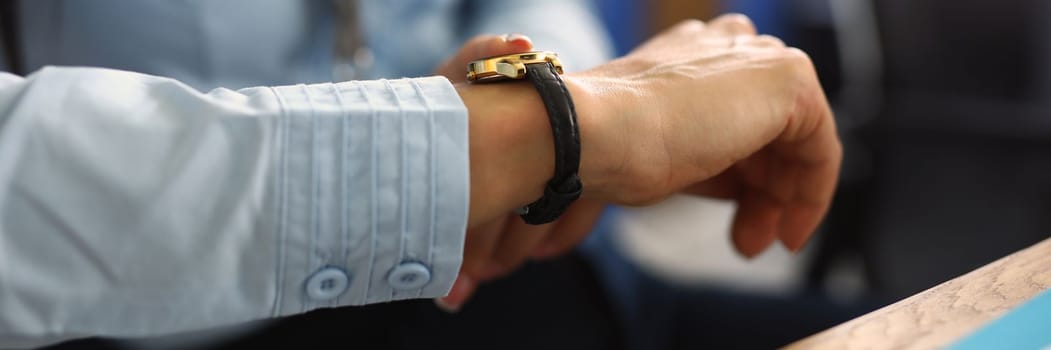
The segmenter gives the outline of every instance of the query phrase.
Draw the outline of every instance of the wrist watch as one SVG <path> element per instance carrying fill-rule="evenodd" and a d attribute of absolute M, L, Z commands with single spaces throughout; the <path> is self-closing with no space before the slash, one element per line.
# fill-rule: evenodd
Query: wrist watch
<path fill-rule="evenodd" d="M 542 197 L 517 211 L 527 224 L 537 225 L 551 222 L 557 219 L 571 203 L 578 199 L 582 191 L 582 184 L 578 174 L 580 159 L 580 145 L 575 108 L 567 88 L 560 76 L 563 72 L 563 66 L 555 53 L 544 51 L 529 52 L 485 58 L 470 62 L 467 67 L 467 80 L 473 83 L 486 83 L 528 79 L 536 89 L 544 103 L 552 129 L 554 144 L 555 168 L 553 176 L 547 183 Z"/>

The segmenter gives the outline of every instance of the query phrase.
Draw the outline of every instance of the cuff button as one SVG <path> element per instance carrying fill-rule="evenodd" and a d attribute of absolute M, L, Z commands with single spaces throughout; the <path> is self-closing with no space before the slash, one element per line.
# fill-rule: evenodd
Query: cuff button
<path fill-rule="evenodd" d="M 319 270 L 309 277 L 306 284 L 306 293 L 312 299 L 318 301 L 323 301 L 332 299 L 337 297 L 345 291 L 349 284 L 349 277 L 346 272 L 338 268 L 332 267 L 327 267 Z"/>
<path fill-rule="evenodd" d="M 431 278 L 431 273 L 429 267 L 417 262 L 405 262 L 393 268 L 388 276 L 388 282 L 390 286 L 396 290 L 413 290 L 421 288 L 429 282 Z"/>

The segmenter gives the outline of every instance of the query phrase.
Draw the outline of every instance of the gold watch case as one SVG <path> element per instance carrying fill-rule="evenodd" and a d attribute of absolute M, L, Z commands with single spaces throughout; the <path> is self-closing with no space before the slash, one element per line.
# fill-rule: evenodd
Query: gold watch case
<path fill-rule="evenodd" d="M 547 51 L 533 51 L 531 52 L 497 56 L 479 59 L 471 62 L 467 65 L 467 78 L 469 82 L 492 82 L 510 79 L 523 79 L 526 75 L 526 65 L 534 63 L 551 63 L 558 74 L 563 74 L 563 67 L 556 53 Z"/>

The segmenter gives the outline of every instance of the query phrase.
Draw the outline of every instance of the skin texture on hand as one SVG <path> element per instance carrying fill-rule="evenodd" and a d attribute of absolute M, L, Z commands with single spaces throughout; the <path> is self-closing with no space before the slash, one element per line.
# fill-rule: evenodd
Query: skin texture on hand
<path fill-rule="evenodd" d="M 799 250 L 825 215 L 836 185 L 842 154 L 833 117 L 808 56 L 773 37 L 756 34 L 755 27 L 742 15 L 724 15 L 708 23 L 689 20 L 659 34 L 624 57 L 585 72 L 563 76 L 577 108 L 582 150 L 580 175 L 584 183 L 583 196 L 558 220 L 547 225 L 528 226 L 510 211 L 539 197 L 545 182 L 553 171 L 553 143 L 542 101 L 529 83 L 463 84 L 465 63 L 476 58 L 531 50 L 531 44 L 496 36 L 475 38 L 439 70 L 454 81 L 470 113 L 471 205 L 463 264 L 458 282 L 439 305 L 455 310 L 467 300 L 479 283 L 507 274 L 529 257 L 541 258 L 561 254 L 583 240 L 607 203 L 632 206 L 652 204 L 678 192 L 730 199 L 738 202 L 731 235 L 736 248 L 743 256 L 754 256 L 779 239 L 789 250 Z"/>
<path fill-rule="evenodd" d="M 611 188 L 591 192 L 617 204 L 640 205 L 658 201 L 679 192 L 737 200 L 738 208 L 733 224 L 733 242 L 742 255 L 754 257 L 777 239 L 792 251 L 799 250 L 826 214 L 838 177 L 842 154 L 833 117 L 809 58 L 799 50 L 785 47 L 781 40 L 768 36 L 757 36 L 753 25 L 742 15 L 726 15 L 707 23 L 687 21 L 661 34 L 618 61 L 584 73 L 582 78 L 597 77 L 592 98 L 614 112 L 597 112 L 604 118 L 590 130 L 606 133 L 590 139 L 607 155 L 616 157 L 602 162 L 623 165 L 622 181 Z"/>

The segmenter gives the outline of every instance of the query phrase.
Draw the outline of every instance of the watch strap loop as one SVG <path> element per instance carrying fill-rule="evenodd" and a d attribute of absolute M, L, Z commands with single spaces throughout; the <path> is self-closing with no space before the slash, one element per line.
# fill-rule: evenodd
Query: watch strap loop
<path fill-rule="evenodd" d="M 582 184 L 578 176 L 574 175 L 562 183 L 549 182 L 544 190 L 544 194 L 541 198 L 525 207 L 520 210 L 519 214 L 527 224 L 535 225 L 548 223 L 557 219 L 582 193 Z"/>

